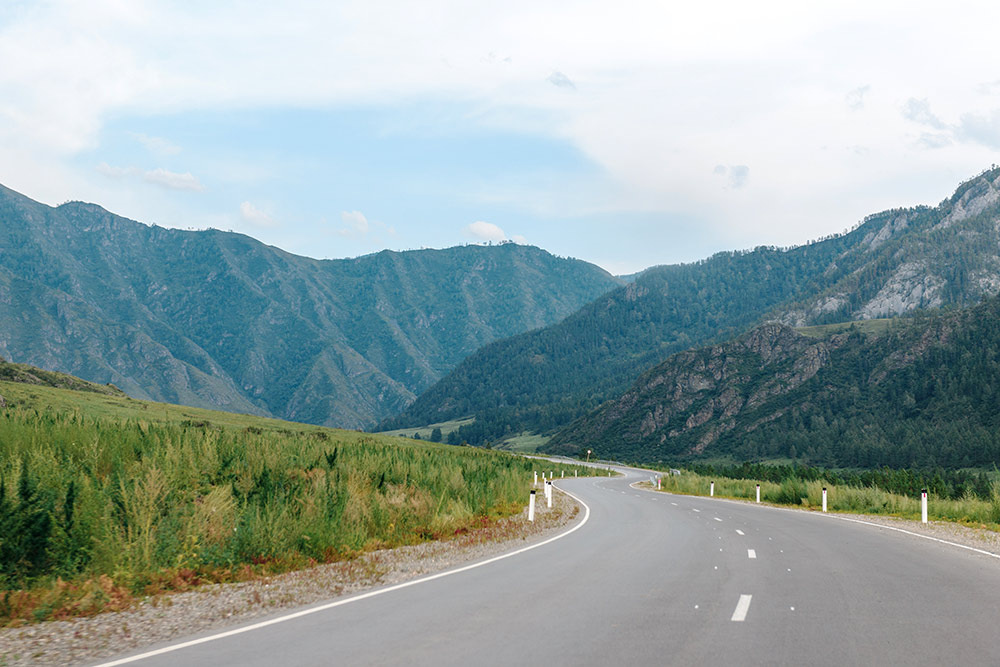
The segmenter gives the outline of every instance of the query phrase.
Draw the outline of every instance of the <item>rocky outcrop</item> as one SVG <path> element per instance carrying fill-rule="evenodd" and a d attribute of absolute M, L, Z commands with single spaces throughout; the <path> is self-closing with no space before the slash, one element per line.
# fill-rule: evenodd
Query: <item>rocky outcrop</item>
<path fill-rule="evenodd" d="M 735 427 L 741 415 L 758 409 L 774 397 L 791 392 L 810 380 L 829 362 L 831 349 L 839 345 L 843 338 L 821 341 L 803 336 L 785 325 L 776 322 L 766 324 L 729 343 L 677 354 L 644 375 L 633 388 L 619 399 L 605 404 L 598 412 L 557 435 L 557 443 L 598 438 L 604 433 L 614 432 L 616 436 L 633 443 L 647 443 L 671 451 L 671 440 L 685 441 L 688 453 L 700 453 L 721 436 Z M 762 423 L 774 419 L 778 415 L 765 415 L 757 420 Z"/>

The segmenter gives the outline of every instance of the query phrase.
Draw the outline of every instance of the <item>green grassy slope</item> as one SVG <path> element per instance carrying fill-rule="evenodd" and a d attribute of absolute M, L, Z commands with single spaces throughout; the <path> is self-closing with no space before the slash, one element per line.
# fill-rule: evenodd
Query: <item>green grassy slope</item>
<path fill-rule="evenodd" d="M 359 551 L 444 537 L 520 511 L 527 499 L 534 465 L 527 459 L 504 453 L 332 429 L 265 418 L 135 400 L 119 394 L 69 390 L 20 382 L 0 382 L 6 406 L 0 409 L 0 622 L 100 611 L 135 595 L 210 581 L 223 581 L 349 557 Z M 553 465 L 557 469 L 588 474 L 588 469 Z"/>

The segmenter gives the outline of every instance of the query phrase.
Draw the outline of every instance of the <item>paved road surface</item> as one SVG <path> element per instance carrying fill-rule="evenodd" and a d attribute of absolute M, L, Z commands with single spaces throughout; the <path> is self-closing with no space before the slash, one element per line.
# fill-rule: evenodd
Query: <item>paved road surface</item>
<path fill-rule="evenodd" d="M 545 546 L 481 567 L 256 630 L 141 660 L 138 665 L 503 665 L 528 664 L 587 665 L 622 664 L 713 665 L 1000 665 L 1000 560 L 901 534 L 820 515 L 711 499 L 668 495 L 632 489 L 628 484 L 646 476 L 630 471 L 626 477 L 558 481 L 590 506 L 590 519 L 579 531 Z"/>

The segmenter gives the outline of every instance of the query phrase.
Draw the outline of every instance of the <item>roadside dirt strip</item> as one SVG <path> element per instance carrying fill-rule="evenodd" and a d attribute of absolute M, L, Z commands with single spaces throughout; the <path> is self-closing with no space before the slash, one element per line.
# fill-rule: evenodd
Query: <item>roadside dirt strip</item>
<path fill-rule="evenodd" d="M 368 553 L 351 561 L 329 564 L 249 582 L 207 586 L 193 591 L 149 598 L 130 610 L 65 621 L 53 621 L 16 628 L 0 629 L 0 666 L 81 664 L 94 661 L 176 638 L 232 628 L 288 610 L 396 584 L 502 554 L 547 539 L 581 518 L 580 505 L 564 493 L 555 493 L 551 510 L 538 502 L 534 524 L 527 521 L 527 511 L 488 527 L 446 540 Z"/>

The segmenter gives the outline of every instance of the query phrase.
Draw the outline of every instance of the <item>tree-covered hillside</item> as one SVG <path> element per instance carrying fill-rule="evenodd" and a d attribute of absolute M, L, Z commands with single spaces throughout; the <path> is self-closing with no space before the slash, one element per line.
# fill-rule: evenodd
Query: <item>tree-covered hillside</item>
<path fill-rule="evenodd" d="M 0 186 L 0 354 L 19 362 L 70 373 L 101 384 L 111 382 L 135 397 L 347 427 L 364 427 L 403 409 L 418 394 L 478 347 L 493 340 L 556 322 L 621 282 L 592 264 L 553 256 L 537 248 L 512 244 L 403 252 L 383 252 L 350 260 L 316 260 L 292 255 L 243 235 L 212 230 L 193 232 L 149 226 L 116 216 L 95 205 L 73 202 L 52 209 Z"/>
<path fill-rule="evenodd" d="M 595 300 L 565 320 L 548 328 L 495 342 L 476 352 L 423 394 L 400 416 L 382 423 L 384 428 L 403 428 L 474 415 L 475 422 L 462 427 L 456 436 L 477 445 L 523 431 L 551 433 L 626 390 L 640 373 L 678 351 L 729 338 L 769 319 L 796 325 L 864 319 L 911 312 L 923 308 L 967 305 L 1000 291 L 1000 169 L 992 169 L 961 185 L 952 197 L 933 208 L 898 209 L 872 215 L 848 233 L 791 249 L 761 248 L 745 252 L 721 253 L 699 263 L 651 268 L 631 283 Z"/>
<path fill-rule="evenodd" d="M 1000 296 L 970 309 L 896 319 L 880 327 L 839 326 L 811 330 L 809 337 L 778 323 L 767 324 L 725 344 L 679 353 L 643 375 L 624 395 L 558 433 L 550 444 L 554 450 L 573 453 L 590 447 L 605 456 L 645 461 L 730 457 L 737 460 L 788 458 L 807 464 L 836 467 L 949 467 L 990 466 L 1000 460 Z"/>

